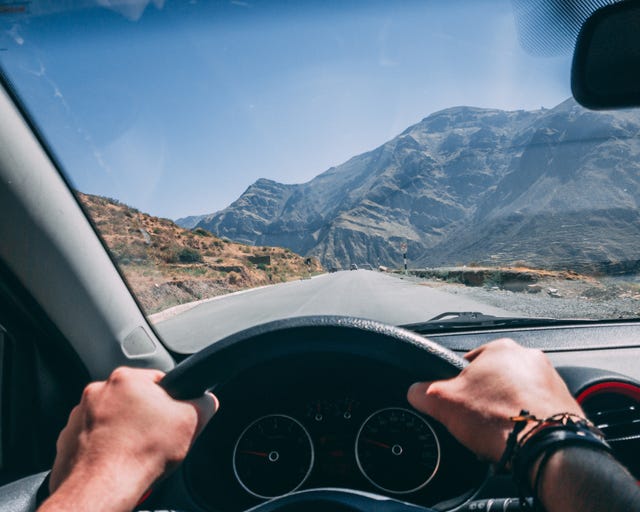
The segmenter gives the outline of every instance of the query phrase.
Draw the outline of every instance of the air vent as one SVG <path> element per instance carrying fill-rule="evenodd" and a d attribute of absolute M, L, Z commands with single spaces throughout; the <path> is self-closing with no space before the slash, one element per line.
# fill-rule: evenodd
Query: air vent
<path fill-rule="evenodd" d="M 604 433 L 616 456 L 631 471 L 635 478 L 640 479 L 640 387 L 635 385 L 622 382 L 608 381 L 591 386 L 583 391 L 577 398 L 589 419 Z"/>

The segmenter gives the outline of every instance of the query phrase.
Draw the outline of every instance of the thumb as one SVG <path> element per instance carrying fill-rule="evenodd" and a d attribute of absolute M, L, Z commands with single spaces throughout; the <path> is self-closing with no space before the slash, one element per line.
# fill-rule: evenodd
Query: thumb
<path fill-rule="evenodd" d="M 189 401 L 197 411 L 198 421 L 196 432 L 196 436 L 200 434 L 208 422 L 215 414 L 219 408 L 219 400 L 212 392 L 206 392 L 200 397 Z"/>
<path fill-rule="evenodd" d="M 428 390 L 433 383 L 432 381 L 425 381 L 423 382 L 417 382 L 411 385 L 407 394 L 407 399 L 412 406 L 419 411 L 427 414 L 431 414 L 431 402 L 430 398 L 427 394 Z"/>

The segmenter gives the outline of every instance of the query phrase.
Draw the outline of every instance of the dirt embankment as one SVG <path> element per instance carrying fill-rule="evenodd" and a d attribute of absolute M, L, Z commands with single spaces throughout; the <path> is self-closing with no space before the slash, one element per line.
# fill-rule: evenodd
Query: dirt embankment
<path fill-rule="evenodd" d="M 526 291 L 532 293 L 538 293 L 541 289 L 538 282 L 549 280 L 576 281 L 593 281 L 590 277 L 571 271 L 557 271 L 534 269 L 523 267 L 443 267 L 445 268 L 422 269 L 409 270 L 409 274 L 422 278 L 443 280 L 449 282 L 462 284 L 473 287 L 497 287 L 516 292 Z"/>
<path fill-rule="evenodd" d="M 304 258 L 285 248 L 248 246 L 217 237 L 202 229 L 188 230 L 181 228 L 170 220 L 148 215 L 110 198 L 78 193 L 81 203 L 88 212 L 105 243 L 146 313 L 151 314 L 176 305 L 254 287 L 303 278 L 322 272 L 323 268 L 316 258 Z"/>
<path fill-rule="evenodd" d="M 618 276 L 585 275 L 570 271 L 553 271 L 520 267 L 502 267 L 498 268 L 484 267 L 452 267 L 433 269 L 411 270 L 406 278 L 414 280 L 425 286 L 435 287 L 452 294 L 463 295 L 483 303 L 527 316 L 554 318 L 578 318 L 601 319 L 633 318 L 640 316 L 640 279 L 634 275 Z"/>

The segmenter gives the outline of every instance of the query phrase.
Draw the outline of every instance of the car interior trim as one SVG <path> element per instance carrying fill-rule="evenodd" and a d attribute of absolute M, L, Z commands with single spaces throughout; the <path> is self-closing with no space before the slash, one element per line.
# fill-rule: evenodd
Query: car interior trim
<path fill-rule="evenodd" d="M 103 379 L 108 375 L 107 368 L 125 365 L 152 367 L 168 370 L 173 366 L 173 360 L 151 330 L 86 217 L 74 199 L 71 192 L 44 151 L 5 89 L 0 88 L 0 116 L 3 120 L 0 127 L 0 216 L 14 220 L 2 223 L 0 230 L 0 258 L 41 306 L 69 341 L 94 379 Z M 155 347 L 152 355 L 129 359 L 121 345 L 126 336 L 138 327 L 144 329 Z"/>

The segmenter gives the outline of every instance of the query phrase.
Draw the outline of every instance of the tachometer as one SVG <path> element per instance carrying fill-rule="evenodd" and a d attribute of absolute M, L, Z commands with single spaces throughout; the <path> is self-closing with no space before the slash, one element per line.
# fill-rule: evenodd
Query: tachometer
<path fill-rule="evenodd" d="M 292 492 L 302 485 L 308 476 L 313 465 L 314 453 L 311 439 L 306 429 L 296 420 L 288 416 L 275 414 L 262 417 L 250 424 L 241 434 L 235 446 L 233 454 L 233 470 L 239 482 L 245 490 L 259 498 L 271 498 Z"/>
<path fill-rule="evenodd" d="M 357 435 L 355 448 L 357 464 L 364 475 L 373 485 L 385 491 L 398 494 L 411 493 L 424 487 L 435 476 L 440 460 L 440 449 L 438 440 L 433 430 L 426 420 L 414 412 L 401 408 L 387 408 L 375 412 L 364 421 Z"/>

